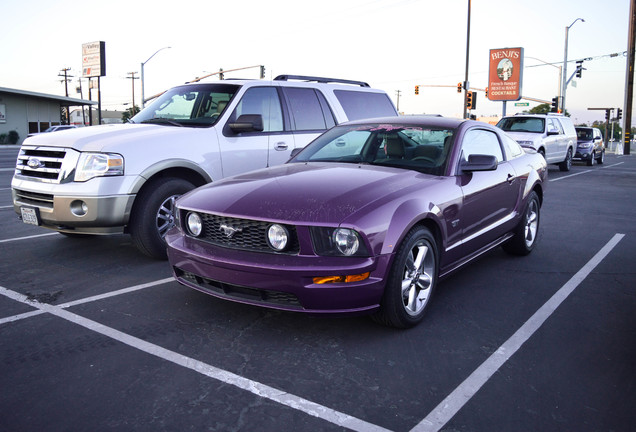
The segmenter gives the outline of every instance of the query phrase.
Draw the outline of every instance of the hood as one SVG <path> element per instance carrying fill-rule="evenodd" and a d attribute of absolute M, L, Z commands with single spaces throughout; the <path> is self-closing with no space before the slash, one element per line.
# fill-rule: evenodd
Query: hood
<path fill-rule="evenodd" d="M 534 142 L 536 140 L 541 139 L 543 134 L 541 133 L 526 132 L 510 131 L 506 131 L 506 135 L 507 134 L 515 140 L 518 141 L 530 141 Z"/>
<path fill-rule="evenodd" d="M 182 141 L 184 130 L 194 130 L 194 128 L 146 124 L 128 124 L 116 124 L 85 127 L 57 132 L 47 133 L 27 138 L 23 144 L 28 145 L 72 148 L 79 151 L 110 152 L 121 152 L 123 148 L 129 147 L 141 141 L 171 140 L 176 133 Z"/>
<path fill-rule="evenodd" d="M 183 208 L 234 217 L 283 222 L 283 223 L 337 225 L 365 209 L 364 214 L 389 202 L 399 203 L 401 198 L 416 190 L 420 191 L 440 178 L 408 170 L 377 166 L 329 163 L 292 163 L 222 180 L 202 187 L 181 198 L 178 205 Z"/>

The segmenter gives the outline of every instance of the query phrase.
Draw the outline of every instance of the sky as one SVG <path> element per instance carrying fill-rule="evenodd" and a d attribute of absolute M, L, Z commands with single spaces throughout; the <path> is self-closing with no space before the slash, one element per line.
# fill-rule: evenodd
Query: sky
<path fill-rule="evenodd" d="M 64 68 L 70 68 L 69 97 L 81 97 L 75 91 L 82 73 L 82 44 L 104 40 L 106 53 L 106 76 L 101 78 L 102 109 L 122 110 L 131 106 L 134 85 L 136 105 L 141 99 L 140 80 L 130 80 L 131 71 L 140 76 L 141 64 L 159 50 L 144 66 L 146 97 L 212 72 L 264 65 L 267 80 L 281 74 L 310 75 L 364 81 L 387 92 L 397 106 L 405 114 L 440 114 L 453 117 L 463 116 L 463 96 L 456 91 L 456 84 L 464 80 L 466 63 L 468 0 L 322 0 L 315 2 L 296 0 L 243 0 L 239 1 L 191 0 L 183 3 L 160 0 L 85 2 L 61 0 L 0 0 L 3 22 L 0 37 L 0 86 L 64 96 L 64 85 L 59 75 Z M 471 0 L 469 81 L 472 88 L 487 87 L 490 48 L 524 47 L 525 61 L 522 95 L 548 101 L 559 93 L 559 68 L 543 63 L 563 63 L 566 27 L 581 17 L 569 30 L 568 55 L 568 77 L 575 69 L 574 60 L 585 58 L 583 76 L 568 87 L 566 105 L 576 124 L 604 119 L 604 112 L 587 110 L 591 107 L 624 108 L 629 0 Z M 502 115 L 503 103 L 489 101 L 480 92 L 473 115 L 482 116 Z M 259 78 L 259 67 L 225 74 L 227 78 Z M 538 105 L 531 101 L 529 107 L 518 107 L 508 101 L 507 115 Z M 421 85 L 419 95 L 414 95 L 414 85 Z M 84 98 L 88 98 L 83 79 Z"/>

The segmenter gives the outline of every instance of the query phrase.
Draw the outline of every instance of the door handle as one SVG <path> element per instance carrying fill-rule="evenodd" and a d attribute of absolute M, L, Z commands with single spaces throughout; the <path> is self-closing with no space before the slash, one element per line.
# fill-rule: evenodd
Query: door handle
<path fill-rule="evenodd" d="M 277 151 L 284 151 L 288 149 L 288 144 L 284 142 L 279 142 L 275 144 L 274 149 Z"/>
<path fill-rule="evenodd" d="M 508 183 L 512 183 L 516 178 L 516 176 L 512 174 L 509 173 L 507 176 L 507 181 Z"/>

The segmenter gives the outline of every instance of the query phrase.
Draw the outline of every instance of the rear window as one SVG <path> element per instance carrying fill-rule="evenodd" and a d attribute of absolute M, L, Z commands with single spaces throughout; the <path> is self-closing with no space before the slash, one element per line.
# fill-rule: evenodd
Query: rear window
<path fill-rule="evenodd" d="M 379 93 L 363 92 L 344 90 L 335 90 L 334 93 L 342 106 L 349 121 L 377 117 L 396 116 L 397 112 L 393 104 L 386 93 Z"/>

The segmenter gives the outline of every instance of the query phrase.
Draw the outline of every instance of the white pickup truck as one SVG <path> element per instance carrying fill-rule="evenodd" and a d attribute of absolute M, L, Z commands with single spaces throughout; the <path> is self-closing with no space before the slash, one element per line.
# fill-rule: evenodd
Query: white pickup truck
<path fill-rule="evenodd" d="M 174 224 L 173 206 L 176 198 L 196 187 L 231 175 L 282 163 L 288 160 L 293 149 L 303 147 L 326 129 L 348 120 L 397 115 L 395 107 L 386 93 L 363 82 L 315 77 L 281 75 L 272 81 L 256 80 L 231 80 L 183 85 L 168 90 L 126 124 L 97 126 L 35 136 L 26 139 L 20 150 L 12 183 L 14 209 L 24 222 L 55 230 L 69 236 L 92 234 L 130 233 L 137 247 L 148 256 L 165 259 L 164 235 Z"/>

